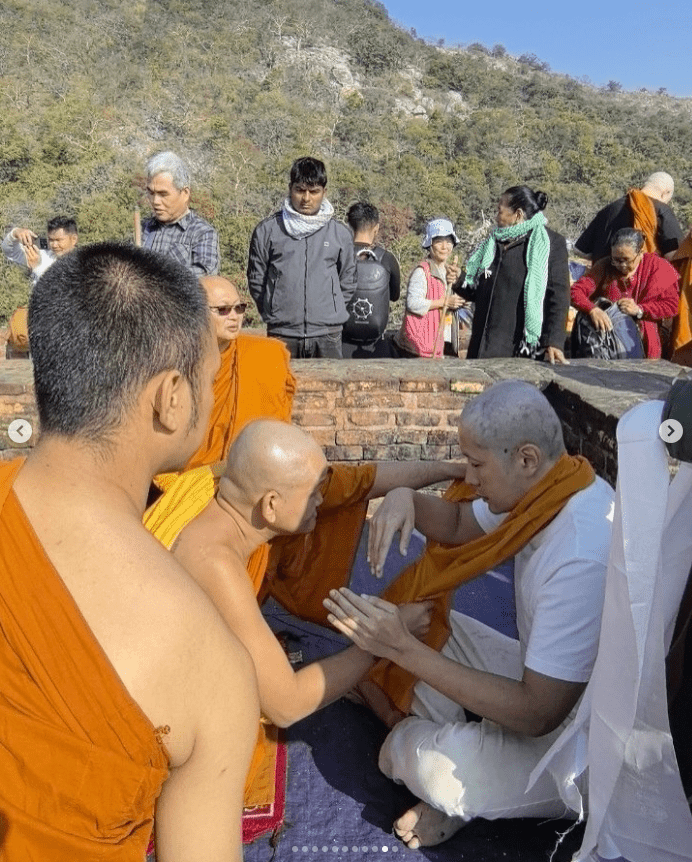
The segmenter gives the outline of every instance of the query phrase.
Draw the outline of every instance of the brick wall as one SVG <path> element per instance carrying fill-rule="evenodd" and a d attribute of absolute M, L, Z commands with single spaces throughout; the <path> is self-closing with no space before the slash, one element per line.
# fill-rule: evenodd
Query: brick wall
<path fill-rule="evenodd" d="M 464 361 L 447 359 L 437 360 L 300 360 L 292 363 L 298 383 L 292 419 L 315 436 L 330 460 L 342 461 L 453 458 L 458 456 L 456 425 L 465 402 L 496 381 L 518 376 L 538 386 L 545 393 L 562 419 L 568 451 L 587 456 L 601 476 L 614 483 L 616 470 L 615 428 L 619 417 L 635 403 L 663 395 L 680 368 L 667 362 L 629 361 L 614 362 L 578 360 L 569 366 L 557 367 L 520 360 Z M 18 417 L 27 418 L 36 427 L 36 414 L 32 391 L 30 362 L 26 360 L 0 361 L 0 458 L 9 458 L 34 444 L 35 436 L 25 445 L 19 447 L 7 438 L 8 423 Z"/>

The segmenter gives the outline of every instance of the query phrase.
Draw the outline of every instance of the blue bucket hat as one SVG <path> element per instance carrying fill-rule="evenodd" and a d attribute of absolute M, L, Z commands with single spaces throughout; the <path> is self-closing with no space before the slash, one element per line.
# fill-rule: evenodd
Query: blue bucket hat
<path fill-rule="evenodd" d="M 426 226 L 426 234 L 421 244 L 423 248 L 430 248 L 433 238 L 452 236 L 455 246 L 459 242 L 458 238 L 454 231 L 453 225 L 450 220 L 443 218 L 437 218 L 428 222 Z"/>

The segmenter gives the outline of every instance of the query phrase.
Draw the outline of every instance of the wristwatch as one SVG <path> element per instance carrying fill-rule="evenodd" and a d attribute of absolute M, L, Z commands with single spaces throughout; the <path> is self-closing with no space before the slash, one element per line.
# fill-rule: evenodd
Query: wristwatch
<path fill-rule="evenodd" d="M 643 318 L 644 314 L 643 309 L 639 306 L 636 316 L 635 316 L 637 320 L 641 320 Z"/>

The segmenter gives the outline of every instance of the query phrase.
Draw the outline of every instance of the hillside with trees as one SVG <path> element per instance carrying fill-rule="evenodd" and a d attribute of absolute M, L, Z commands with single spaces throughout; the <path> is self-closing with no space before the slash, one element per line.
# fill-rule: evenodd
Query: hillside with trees
<path fill-rule="evenodd" d="M 510 57 L 502 46 L 453 48 L 429 44 L 392 23 L 383 4 L 369 0 L 166 0 L 70 0 L 54 5 L 42 0 L 4 0 L 0 10 L 0 170 L 3 228 L 19 223 L 40 230 L 52 214 L 75 215 L 83 242 L 132 238 L 133 210 L 138 204 L 146 214 L 143 168 L 147 156 L 170 147 L 189 161 L 194 175 L 193 206 L 220 231 L 224 273 L 242 283 L 250 232 L 257 221 L 274 210 L 285 195 L 288 168 L 295 157 L 311 153 L 326 160 L 329 177 L 328 195 L 341 217 L 352 202 L 367 198 L 381 207 L 385 239 L 407 270 L 420 254 L 419 233 L 426 218 L 444 213 L 456 222 L 467 252 L 471 234 L 493 213 L 499 192 L 520 181 L 549 193 L 549 224 L 574 239 L 596 210 L 656 169 L 667 169 L 677 180 L 674 208 L 684 225 L 692 220 L 692 172 L 690 162 L 692 100 L 671 98 L 664 92 L 624 92 L 616 81 L 601 89 L 549 70 L 536 56 Z M 3 262 L 0 266 L 0 321 L 26 296 L 28 284 L 20 270 Z"/>

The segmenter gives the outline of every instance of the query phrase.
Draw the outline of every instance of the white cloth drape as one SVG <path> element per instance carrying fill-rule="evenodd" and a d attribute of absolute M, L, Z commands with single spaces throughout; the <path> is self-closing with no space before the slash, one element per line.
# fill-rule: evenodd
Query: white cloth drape
<path fill-rule="evenodd" d="M 670 645 L 677 612 L 692 560 L 692 464 L 682 464 L 674 480 L 670 483 L 666 450 L 658 435 L 663 403 L 655 400 L 634 407 L 618 423 L 618 476 L 615 517 L 598 654 L 594 670 L 573 723 L 563 732 L 534 771 L 532 782 L 547 768 L 556 779 L 564 801 L 577 812 L 584 812 L 578 778 L 588 766 L 588 819 L 582 846 L 573 860 L 626 858 L 629 862 L 677 862 L 692 860 L 692 818 L 683 790 L 669 730 L 664 661 Z"/>

